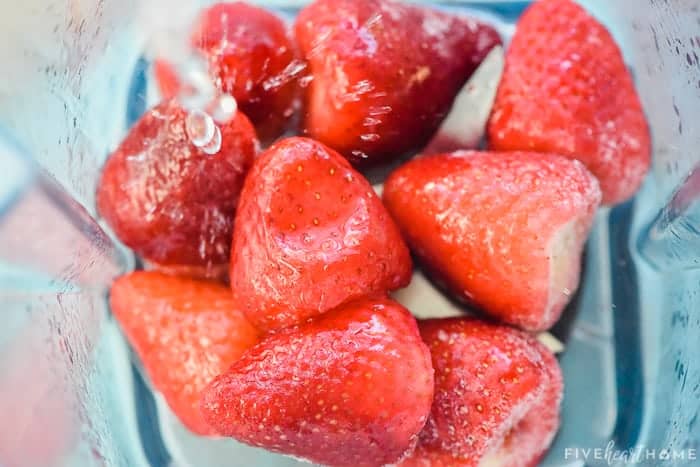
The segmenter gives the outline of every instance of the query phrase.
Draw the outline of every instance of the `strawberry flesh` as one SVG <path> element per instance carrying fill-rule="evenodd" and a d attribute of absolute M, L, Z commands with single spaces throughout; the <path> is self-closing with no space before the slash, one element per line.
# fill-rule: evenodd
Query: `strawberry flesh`
<path fill-rule="evenodd" d="M 275 333 L 251 349 L 224 374 L 216 378 L 203 393 L 202 408 L 205 419 L 221 433 L 248 444 L 322 464 L 334 466 L 379 466 L 395 462 L 413 447 L 428 415 L 433 397 L 433 373 L 427 348 L 420 338 L 415 320 L 404 307 L 386 298 L 369 298 L 348 304 L 307 323 Z"/>
<path fill-rule="evenodd" d="M 459 298 L 475 305 L 500 320 L 534 331 L 545 330 L 553 325 L 578 286 L 582 250 L 601 196 L 597 181 L 581 163 L 558 156 L 525 152 L 495 153 L 464 151 L 418 158 L 399 168 L 385 182 L 383 195 L 386 206 L 402 230 L 408 243 L 438 281 L 443 283 Z"/>

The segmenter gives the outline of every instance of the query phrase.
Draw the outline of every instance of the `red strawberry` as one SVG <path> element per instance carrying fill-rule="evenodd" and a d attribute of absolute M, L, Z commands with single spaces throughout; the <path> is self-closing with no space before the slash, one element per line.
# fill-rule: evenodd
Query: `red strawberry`
<path fill-rule="evenodd" d="M 370 185 L 343 157 L 318 142 L 304 138 L 289 138 L 275 144 L 257 159 L 244 185 L 236 219 L 230 269 L 232 289 L 250 320 L 262 330 L 292 325 L 336 307 L 344 302 L 376 292 L 384 292 L 406 286 L 410 280 L 412 266 L 409 253 L 398 230 Z"/>
<path fill-rule="evenodd" d="M 313 80 L 306 91 L 304 124 L 306 133 L 340 152 L 354 162 L 374 162 L 395 157 L 405 152 L 418 149 L 426 143 L 450 108 L 454 97 L 491 48 L 500 42 L 499 35 L 493 28 L 470 19 L 390 0 L 317 0 L 300 12 L 295 23 L 295 32 L 298 44 L 309 65 Z"/>
<path fill-rule="evenodd" d="M 332 466 L 379 466 L 397 461 L 414 445 L 428 415 L 433 397 L 433 372 L 428 351 L 420 338 L 415 320 L 401 305 L 386 298 L 372 298 L 350 303 L 305 324 L 280 331 L 251 349 L 224 374 L 216 378 L 203 393 L 202 410 L 205 418 L 218 432 L 255 446 Z"/>
<path fill-rule="evenodd" d="M 570 0 L 542 0 L 532 4 L 519 20 L 516 31 L 507 53 L 504 73 L 493 109 L 488 131 L 491 147 L 500 150 L 528 150 L 561 154 L 581 160 L 600 181 L 605 205 L 618 203 L 632 196 L 642 182 L 650 164 L 650 135 L 640 102 L 620 51 L 608 31 L 582 8 Z"/>
<path fill-rule="evenodd" d="M 535 467 L 553 439 L 559 425 L 559 411 L 563 388 L 561 371 L 554 356 L 533 337 L 508 327 L 488 324 L 475 319 L 430 319 L 419 324 L 422 337 L 429 347 L 435 372 L 435 395 L 429 419 L 421 434 L 417 450 L 401 466 L 448 467 L 458 466 L 477 467 L 496 465 L 502 467 Z"/>
<path fill-rule="evenodd" d="M 597 181 L 581 163 L 558 156 L 525 152 L 499 153 L 465 151 L 419 158 L 399 168 L 387 180 L 384 187 L 384 199 L 387 207 L 403 231 L 408 242 L 427 267 L 459 297 L 473 303 L 500 320 L 531 330 L 543 330 L 552 326 L 578 286 L 581 253 L 601 197 Z"/>
<path fill-rule="evenodd" d="M 299 88 L 297 80 L 301 65 L 295 58 L 295 50 L 285 24 L 277 17 L 264 9 L 241 2 L 216 4 L 204 10 L 200 15 L 191 34 L 191 42 L 194 48 L 200 51 L 209 62 L 209 71 L 217 88 L 236 97 L 239 108 L 251 119 L 263 141 L 273 139 L 283 132 L 294 111 Z M 177 80 L 173 81 L 172 69 L 161 61 L 156 63 L 155 75 L 163 95 L 167 96 L 180 89 Z"/>
<path fill-rule="evenodd" d="M 189 429 L 198 434 L 211 435 L 216 433 L 202 418 L 199 405 L 201 391 L 217 376 L 222 373 L 250 347 L 258 342 L 258 332 L 247 320 L 234 301 L 228 288 L 222 285 L 205 281 L 176 277 L 157 272 L 140 271 L 121 277 L 113 284 L 110 297 L 111 308 L 130 342 L 139 356 L 154 386 L 162 393 L 172 410 Z"/>
<path fill-rule="evenodd" d="M 118 148 L 107 160 L 97 190 L 97 209 L 121 240 L 148 261 L 165 266 L 201 271 L 205 276 L 216 276 L 228 261 L 235 209 L 245 174 L 253 161 L 257 145 L 254 130 L 245 116 L 239 111 L 233 120 L 221 127 L 222 140 L 221 151 L 211 156 L 190 143 L 185 124 L 187 112 L 173 101 L 167 101 L 151 109 L 138 121 Z"/>

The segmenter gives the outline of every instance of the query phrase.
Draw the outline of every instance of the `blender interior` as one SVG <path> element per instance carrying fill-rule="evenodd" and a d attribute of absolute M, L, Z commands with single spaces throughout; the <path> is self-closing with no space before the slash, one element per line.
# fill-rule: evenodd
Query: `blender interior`
<path fill-rule="evenodd" d="M 700 448 L 700 368 L 693 362 L 700 348 L 700 268 L 686 258 L 699 256 L 694 235 L 665 235 L 665 229 L 677 228 L 676 217 L 686 221 L 691 231 L 700 225 L 695 198 L 700 191 L 687 188 L 689 201 L 672 211 L 665 207 L 699 161 L 700 128 L 694 125 L 700 115 L 700 66 L 693 54 L 700 54 L 700 5 L 694 0 L 672 2 L 625 0 L 616 2 L 582 1 L 614 34 L 633 72 L 654 137 L 654 168 L 634 200 L 599 212 L 587 245 L 581 289 L 554 332 L 567 346 L 559 358 L 566 379 L 561 429 L 542 466 L 552 467 L 584 465 L 583 461 L 566 459 L 566 448 L 604 448 L 612 442 L 618 451 L 643 447 L 669 451 Z M 78 273 L 89 274 L 91 257 L 115 274 L 135 267 L 130 252 L 111 244 L 88 214 L 94 214 L 93 186 L 103 160 L 133 122 L 156 100 L 148 62 L 142 55 L 147 22 L 139 18 L 139 2 L 31 1 L 14 7 L 22 21 L 0 20 L 9 38 L 26 30 L 40 31 L 17 43 L 16 50 L 0 52 L 5 64 L 23 60 L 24 66 L 10 69 L 6 85 L 0 82 L 0 125 L 6 126 L 38 164 L 37 186 L 77 237 L 87 238 L 84 256 L 74 254 L 70 241 L 55 253 L 78 262 Z M 161 396 L 153 391 L 106 307 L 107 280 L 88 283 L 63 266 L 52 271 L 60 280 L 37 280 L 39 266 L 27 269 L 4 265 L 4 249 L 0 248 L 0 296 L 10 312 L 23 315 L 0 333 L 0 368 L 24 362 L 29 354 L 45 354 L 53 392 L 64 396 L 72 414 L 68 420 L 52 420 L 51 428 L 71 432 L 76 446 L 56 465 L 87 466 L 290 466 L 302 463 L 228 440 L 205 439 L 190 434 L 171 413 Z M 437 7 L 465 11 L 497 25 L 505 40 L 513 33 L 513 24 L 529 1 L 464 1 L 433 2 Z M 304 2 L 258 1 L 290 19 Z M 648 465 L 700 465 L 700 461 L 669 458 L 650 461 Z M 40 330 L 12 353 L 21 328 L 29 326 Z M 15 398 L 19 389 L 0 384 L 0 399 Z M 31 242 L 52 227 L 40 225 L 24 234 Z M 0 240 L 7 224 L 0 209 Z M 585 465 L 608 465 L 606 461 L 589 460 Z M 36 14 L 37 5 L 47 5 L 43 14 Z M 54 235 L 73 238 L 59 229 Z M 29 423 L 42 423 L 42 418 L 30 418 Z"/>

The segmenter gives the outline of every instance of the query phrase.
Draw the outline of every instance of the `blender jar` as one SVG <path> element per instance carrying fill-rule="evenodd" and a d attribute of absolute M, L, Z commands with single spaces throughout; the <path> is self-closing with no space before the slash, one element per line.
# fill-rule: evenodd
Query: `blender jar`
<path fill-rule="evenodd" d="M 191 18 L 201 3 L 154 0 L 5 0 L 0 25 L 2 76 L 0 80 L 0 302 L 5 320 L 0 329 L 0 466 L 280 466 L 295 465 L 299 462 L 226 440 L 199 439 L 186 431 L 148 385 L 106 307 L 111 279 L 133 267 L 133 257 L 106 233 L 95 219 L 94 190 L 100 166 L 126 130 L 151 101 L 148 64 L 142 53 L 154 27 Z M 566 382 L 562 428 L 543 466 L 619 465 L 700 465 L 700 368 L 692 357 L 700 354 L 700 131 L 700 3 L 696 0 L 580 0 L 613 33 L 630 65 L 651 127 L 654 146 L 652 172 L 634 200 L 600 212 L 587 247 L 585 271 L 574 320 L 558 332 L 566 338 L 566 349 L 560 358 Z M 527 1 L 457 1 L 429 2 L 445 8 L 464 9 L 494 21 L 506 38 Z M 257 1 L 291 18 L 304 1 Z M 641 459 L 605 458 L 589 451 L 608 448 L 618 452 L 648 451 Z"/>

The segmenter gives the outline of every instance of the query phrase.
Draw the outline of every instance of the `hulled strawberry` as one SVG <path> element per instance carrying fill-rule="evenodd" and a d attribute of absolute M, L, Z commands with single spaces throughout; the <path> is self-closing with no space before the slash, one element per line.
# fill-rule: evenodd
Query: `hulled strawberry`
<path fill-rule="evenodd" d="M 230 277 L 233 291 L 251 321 L 262 329 L 273 329 L 292 325 L 329 310 L 343 303 L 369 294 L 397 289 L 408 284 L 411 274 L 411 261 L 409 253 L 394 223 L 370 185 L 342 156 L 318 142 L 304 138 L 289 138 L 276 143 L 257 159 L 244 185 L 236 219 L 232 250 Z"/>
<path fill-rule="evenodd" d="M 190 41 L 195 50 L 199 51 L 207 61 L 210 75 L 216 88 L 235 97 L 239 108 L 249 117 L 262 141 L 269 141 L 280 135 L 287 127 L 294 112 L 299 92 L 298 78 L 304 66 L 296 59 L 296 51 L 284 22 L 272 13 L 262 8 L 239 1 L 217 3 L 203 10 L 192 29 Z M 156 60 L 154 68 L 156 80 L 164 97 L 175 97 L 180 89 L 179 78 L 175 76 L 171 65 L 161 60 Z"/>
<path fill-rule="evenodd" d="M 380 466 L 398 461 L 413 447 L 428 415 L 433 397 L 433 373 L 427 348 L 420 338 L 415 320 L 405 308 L 387 298 L 369 298 L 350 303 L 297 327 L 288 328 L 272 335 L 250 350 L 224 374 L 216 378 L 203 393 L 202 408 L 205 419 L 219 432 L 249 444 L 325 465 L 338 466 Z"/>
<path fill-rule="evenodd" d="M 555 323 L 579 283 L 581 254 L 601 197 L 598 183 L 580 162 L 554 155 L 522 152 L 500 153 L 465 151 L 418 158 L 399 168 L 385 182 L 383 195 L 385 204 L 403 232 L 412 249 L 439 281 L 443 282 L 458 297 L 477 306 L 494 317 L 529 330 L 545 330 Z"/>
<path fill-rule="evenodd" d="M 471 318 L 449 318 L 423 321 L 419 323 L 422 338 L 429 346 L 435 371 L 435 394 L 430 416 L 420 436 L 418 447 L 408 460 L 402 463 L 402 467 L 488 467 L 535 467 L 549 446 L 559 426 L 559 416 L 563 385 L 561 371 L 554 356 L 532 336 L 505 326 L 490 324 Z"/>
<path fill-rule="evenodd" d="M 599 179 L 605 204 L 614 204 L 625 200 L 634 194 L 639 187 L 649 167 L 651 146 L 648 126 L 629 71 L 626 67 L 621 53 L 610 33 L 581 7 L 571 0 L 542 0 L 532 4 L 518 21 L 515 34 L 507 51 L 505 67 L 491 116 L 488 131 L 491 147 L 498 150 L 523 150 L 554 153 L 580 160 Z"/>
<path fill-rule="evenodd" d="M 141 271 L 129 274 L 118 279 L 113 285 L 110 296 L 111 309 L 139 357 L 153 385 L 162 393 L 171 409 L 190 430 L 201 435 L 212 435 L 217 433 L 203 420 L 199 404 L 201 392 L 215 377 L 222 373 L 242 355 L 245 350 L 258 342 L 258 332 L 247 320 L 233 299 L 229 289 L 222 285 L 199 280 L 175 277 L 156 272 Z"/>
<path fill-rule="evenodd" d="M 149 110 L 131 129 L 126 137 L 105 163 L 97 188 L 97 208 L 119 239 L 150 263 L 209 277 L 220 276 L 229 259 L 234 214 L 244 178 L 255 157 L 257 143 L 254 130 L 247 118 L 239 111 L 230 122 L 221 125 L 221 146 L 218 152 L 210 154 L 192 143 L 187 126 L 188 112 L 173 100 L 162 103 Z"/>
<path fill-rule="evenodd" d="M 499 35 L 493 28 L 471 19 L 391 0 L 316 0 L 299 13 L 295 25 L 296 39 L 304 58 L 307 62 L 312 80 L 306 90 L 303 122 L 305 133 L 333 148 L 355 163 L 363 162 L 372 163 L 392 158 L 425 145 L 450 109 L 454 97 L 491 48 L 500 43 Z"/>

